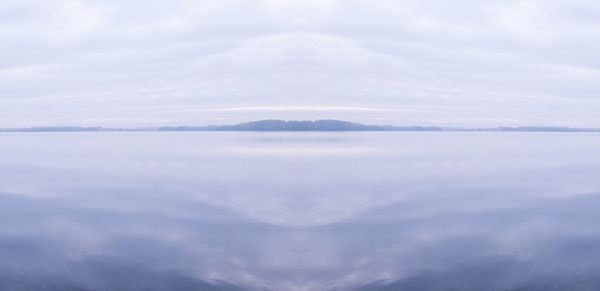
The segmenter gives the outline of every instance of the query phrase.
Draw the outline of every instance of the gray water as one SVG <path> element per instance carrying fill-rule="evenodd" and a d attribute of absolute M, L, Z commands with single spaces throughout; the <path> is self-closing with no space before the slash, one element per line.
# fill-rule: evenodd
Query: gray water
<path fill-rule="evenodd" d="M 450 290 L 600 290 L 600 133 L 376 132 L 340 133 L 292 133 L 212 132 L 162 133 L 132 133 L 0 133 L 0 290 Z"/>

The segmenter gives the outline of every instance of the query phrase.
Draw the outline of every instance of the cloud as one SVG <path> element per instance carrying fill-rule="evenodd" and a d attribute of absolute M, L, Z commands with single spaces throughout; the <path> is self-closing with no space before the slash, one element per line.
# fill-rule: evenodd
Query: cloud
<path fill-rule="evenodd" d="M 528 0 L 492 1 L 457 0 L 450 3 L 432 0 L 371 1 L 355 0 L 298 1 L 240 0 L 216 1 L 201 0 L 143 1 L 10 0 L 0 3 L 0 42 L 0 107 L 9 108 L 0 119 L 0 126 L 71 124 L 87 124 L 86 120 L 132 120 L 105 125 L 139 126 L 154 120 L 184 120 L 188 123 L 234 122 L 257 118 L 287 118 L 286 112 L 269 110 L 260 114 L 244 111 L 207 113 L 200 117 L 188 108 L 200 109 L 246 107 L 315 108 L 290 117 L 299 118 L 338 118 L 369 122 L 384 120 L 390 123 L 420 123 L 424 120 L 444 120 L 447 124 L 477 126 L 529 124 L 600 126 L 600 120 L 595 113 L 600 106 L 598 82 L 600 78 L 600 60 L 597 56 L 600 7 L 595 1 Z M 344 110 L 322 114 L 321 107 L 357 107 L 387 108 L 386 112 Z"/>
<path fill-rule="evenodd" d="M 245 107 L 231 107 L 212 109 L 215 111 L 235 112 L 252 111 L 360 111 L 373 111 L 377 112 L 382 111 L 387 111 L 386 109 L 380 108 L 367 107 L 343 106 L 247 106 Z"/>

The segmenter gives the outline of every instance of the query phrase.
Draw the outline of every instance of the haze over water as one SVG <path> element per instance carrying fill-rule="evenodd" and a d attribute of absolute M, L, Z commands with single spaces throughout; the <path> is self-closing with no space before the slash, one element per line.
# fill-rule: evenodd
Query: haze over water
<path fill-rule="evenodd" d="M 2 133 L 0 141 L 0 290 L 473 290 L 599 290 L 600 257 L 600 133 L 328 132 L 158 132 L 111 133 Z"/>

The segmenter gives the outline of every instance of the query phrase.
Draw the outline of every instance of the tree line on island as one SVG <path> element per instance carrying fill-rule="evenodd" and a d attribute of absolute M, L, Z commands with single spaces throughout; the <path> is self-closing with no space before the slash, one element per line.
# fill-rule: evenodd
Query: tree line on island
<path fill-rule="evenodd" d="M 500 131 L 517 132 L 600 132 L 600 128 L 582 128 L 560 127 L 538 126 L 516 127 L 472 128 L 450 127 L 414 126 L 374 125 L 369 125 L 360 123 L 336 120 L 297 121 L 274 120 L 261 120 L 256 121 L 227 125 L 183 126 L 140 128 L 123 128 L 89 127 L 63 126 L 49 127 L 7 128 L 0 129 L 0 132 L 91 132 L 114 131 L 491 131 L 496 132 Z"/>

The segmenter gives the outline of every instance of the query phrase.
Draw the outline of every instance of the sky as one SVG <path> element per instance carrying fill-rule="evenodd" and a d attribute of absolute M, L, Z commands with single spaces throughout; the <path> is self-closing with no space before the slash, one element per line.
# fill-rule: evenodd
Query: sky
<path fill-rule="evenodd" d="M 370 0 L 117 0 L 1 0 L 0 8 L 0 127 L 54 126 L 59 125 L 136 127 L 182 125 L 225 124 L 261 119 L 340 119 L 375 124 L 457 126 L 475 127 L 536 125 L 600 127 L 600 2 L 592 0 Z"/>

